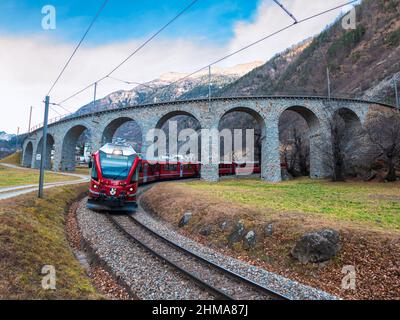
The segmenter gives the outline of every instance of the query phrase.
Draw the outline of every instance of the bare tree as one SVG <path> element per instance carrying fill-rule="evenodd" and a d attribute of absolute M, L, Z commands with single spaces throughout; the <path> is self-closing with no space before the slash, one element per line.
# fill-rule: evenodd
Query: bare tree
<path fill-rule="evenodd" d="M 345 181 L 345 176 L 344 172 L 345 166 L 345 147 L 346 141 L 345 126 L 344 121 L 336 112 L 332 118 L 330 122 L 331 140 L 331 165 L 333 170 L 332 173 L 332 181 Z"/>
<path fill-rule="evenodd" d="M 357 160 L 362 144 L 364 132 L 360 122 L 356 115 L 348 110 L 340 110 L 333 113 L 333 115 L 329 117 L 328 126 L 330 140 L 326 144 L 322 142 L 318 147 L 325 164 L 330 169 L 332 181 L 344 181 L 349 174 L 350 168 Z"/>
<path fill-rule="evenodd" d="M 390 181 L 396 181 L 397 177 L 396 173 L 396 169 L 400 164 L 400 112 L 390 112 L 374 112 L 369 115 L 367 119 L 366 128 L 368 139 L 371 144 L 370 153 L 373 162 L 379 160 L 385 164 L 387 172 L 385 180 Z"/>
<path fill-rule="evenodd" d="M 305 176 L 309 175 L 308 156 L 308 150 L 309 146 L 306 140 L 305 134 L 294 126 L 288 130 L 287 135 L 282 147 L 284 162 L 287 166 L 287 169 L 290 174 L 295 177 L 298 176 Z"/>

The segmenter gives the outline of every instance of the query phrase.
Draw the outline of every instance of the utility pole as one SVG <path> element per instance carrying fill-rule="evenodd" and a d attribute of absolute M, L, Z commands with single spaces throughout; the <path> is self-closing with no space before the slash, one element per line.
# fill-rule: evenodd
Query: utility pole
<path fill-rule="evenodd" d="M 98 111 L 94 109 L 96 109 L 96 102 L 97 86 L 97 82 L 95 82 L 94 85 L 94 95 L 93 106 L 94 112 Z"/>
<path fill-rule="evenodd" d="M 395 105 L 397 110 L 398 111 L 400 112 L 399 98 L 397 85 L 397 81 L 398 80 L 394 79 L 395 96 L 396 101 Z"/>
<path fill-rule="evenodd" d="M 209 101 L 209 111 L 211 107 L 211 85 L 212 87 L 211 78 L 211 64 L 209 67 L 209 91 L 208 95 Z"/>
<path fill-rule="evenodd" d="M 30 106 L 29 122 L 28 127 L 28 134 L 30 131 L 31 127 L 32 113 L 33 106 Z"/>
<path fill-rule="evenodd" d="M 18 139 L 20 128 L 21 127 L 17 127 L 16 143 L 16 152 L 18 149 Z"/>
<path fill-rule="evenodd" d="M 48 117 L 50 98 L 49 96 L 46 96 L 45 101 L 45 106 L 43 130 L 42 147 L 40 163 L 40 167 L 39 186 L 38 197 L 43 199 L 44 172 L 46 158 L 45 156 L 46 152 L 47 138 L 47 131 Z"/>
<path fill-rule="evenodd" d="M 330 75 L 329 68 L 328 66 L 326 70 L 327 74 L 327 79 L 328 95 L 328 99 L 331 100 L 331 90 Z"/>

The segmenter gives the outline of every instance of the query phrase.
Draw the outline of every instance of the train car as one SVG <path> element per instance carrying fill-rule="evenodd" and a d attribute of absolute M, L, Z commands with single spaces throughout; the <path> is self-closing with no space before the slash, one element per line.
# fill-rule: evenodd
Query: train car
<path fill-rule="evenodd" d="M 158 181 L 173 180 L 187 178 L 194 178 L 199 176 L 200 169 L 200 165 L 197 163 L 193 163 L 189 162 L 172 160 L 173 161 L 165 160 L 159 161 L 156 159 L 149 160 L 147 159 L 142 159 L 142 164 L 139 173 L 139 184 L 144 184 L 153 182 Z"/>
<path fill-rule="evenodd" d="M 92 155 L 91 170 L 91 180 L 89 190 L 89 196 L 87 204 L 88 208 L 94 210 L 121 211 L 133 211 L 137 207 L 136 200 L 136 196 L 139 179 L 139 172 L 141 164 L 141 159 L 131 146 L 112 144 L 106 144 Z"/>
<path fill-rule="evenodd" d="M 105 145 L 92 155 L 91 165 L 91 177 L 87 207 L 90 209 L 100 211 L 122 211 L 133 212 L 137 207 L 137 191 L 139 185 L 160 181 L 171 180 L 175 180 L 187 178 L 195 178 L 200 176 L 201 164 L 174 159 L 170 160 L 163 158 L 161 162 L 157 159 L 142 159 L 131 146 L 110 143 Z M 256 173 L 260 173 L 261 170 L 259 162 L 252 162 L 250 166 L 249 163 L 221 163 L 219 166 L 219 175 L 241 175 Z"/>
<path fill-rule="evenodd" d="M 89 190 L 89 195 L 87 206 L 90 209 L 98 211 L 125 211 L 129 212 L 133 211 L 137 208 L 136 195 L 139 185 L 159 181 L 199 177 L 200 165 L 197 163 L 174 161 L 163 161 L 143 159 L 137 154 L 131 146 L 122 145 L 109 143 L 105 145 L 92 155 L 91 168 L 91 180 Z"/>

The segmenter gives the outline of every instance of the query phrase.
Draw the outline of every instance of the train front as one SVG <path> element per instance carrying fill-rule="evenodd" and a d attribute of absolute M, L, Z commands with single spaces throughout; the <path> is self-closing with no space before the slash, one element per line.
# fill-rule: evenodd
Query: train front
<path fill-rule="evenodd" d="M 119 145 L 109 143 L 105 145 L 92 155 L 92 161 L 91 179 L 87 207 L 92 210 L 121 211 L 125 211 L 130 212 L 135 210 L 137 206 L 136 199 L 138 184 L 140 164 L 140 158 L 131 146 Z"/>

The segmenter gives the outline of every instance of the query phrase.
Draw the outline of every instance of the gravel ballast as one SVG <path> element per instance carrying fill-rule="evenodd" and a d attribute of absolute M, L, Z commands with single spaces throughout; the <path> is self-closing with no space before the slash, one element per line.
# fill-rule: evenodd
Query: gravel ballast
<path fill-rule="evenodd" d="M 102 262 L 106 264 L 108 269 L 127 286 L 131 289 L 133 293 L 141 299 L 214 299 L 212 295 L 205 291 L 171 267 L 149 253 L 138 245 L 133 243 L 120 233 L 104 214 L 91 211 L 86 208 L 86 198 L 80 202 L 77 211 L 77 219 L 83 238 Z M 276 292 L 295 300 L 312 299 L 310 300 L 333 299 L 337 298 L 323 291 L 299 283 L 217 252 L 177 233 L 163 221 L 157 219 L 139 207 L 138 211 L 134 214 L 135 218 L 166 238 L 234 272 L 252 280 Z"/>
<path fill-rule="evenodd" d="M 338 298 L 330 294 L 312 287 L 301 284 L 297 282 L 255 266 L 253 266 L 247 263 L 222 254 L 211 249 L 180 234 L 175 231 L 164 221 L 157 219 L 140 208 L 134 215 L 136 219 L 161 235 L 185 248 L 195 252 L 201 256 L 234 272 L 241 275 L 293 300 L 336 300 Z"/>
<path fill-rule="evenodd" d="M 179 300 L 214 299 L 212 295 L 205 291 L 154 256 L 149 253 L 144 249 L 130 241 L 121 233 L 117 229 L 104 214 L 94 212 L 86 208 L 86 198 L 80 202 L 76 212 L 77 221 L 83 238 L 86 244 L 90 246 L 92 251 L 107 267 L 115 276 L 129 288 L 132 293 L 136 295 L 139 299 L 150 300 L 169 300 L 174 299 Z"/>

